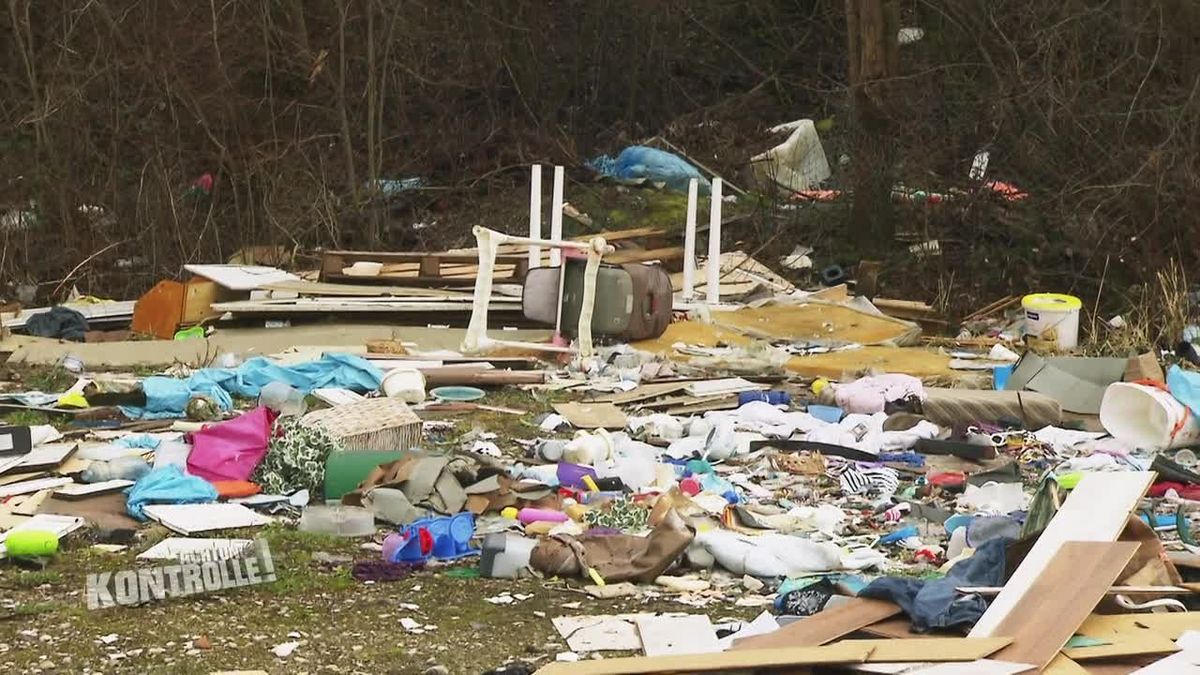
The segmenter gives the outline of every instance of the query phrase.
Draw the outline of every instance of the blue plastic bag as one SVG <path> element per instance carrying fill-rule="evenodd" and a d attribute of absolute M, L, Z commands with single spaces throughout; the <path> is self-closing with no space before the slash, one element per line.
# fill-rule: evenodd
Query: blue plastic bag
<path fill-rule="evenodd" d="M 148 519 L 144 512 L 144 506 L 154 504 L 178 504 L 207 503 L 216 501 L 218 496 L 217 490 L 213 485 L 201 478 L 185 474 L 177 465 L 167 465 L 151 471 L 138 480 L 124 492 L 127 496 L 126 509 L 131 516 L 140 521 L 144 521 Z"/>
<path fill-rule="evenodd" d="M 1193 414 L 1200 415 L 1200 373 L 1185 371 L 1175 364 L 1167 372 L 1166 382 L 1169 392 L 1181 403 L 1188 407 Z"/>
<path fill-rule="evenodd" d="M 645 146 L 628 146 L 616 158 L 606 155 L 599 156 L 586 163 L 588 167 L 605 176 L 627 180 L 646 179 L 658 182 L 663 182 L 672 190 L 687 192 L 689 179 L 698 178 L 700 194 L 710 194 L 711 184 L 692 164 L 669 152 Z"/>

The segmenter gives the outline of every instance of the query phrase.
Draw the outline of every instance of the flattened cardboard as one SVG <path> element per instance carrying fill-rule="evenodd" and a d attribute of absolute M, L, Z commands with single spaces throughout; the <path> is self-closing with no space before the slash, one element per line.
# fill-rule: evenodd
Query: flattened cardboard
<path fill-rule="evenodd" d="M 623 429 L 627 423 L 627 415 L 611 403 L 586 403 L 570 402 L 554 404 L 554 410 L 565 418 L 573 426 L 580 429 L 593 429 L 597 428 L 614 429 Z"/>
<path fill-rule="evenodd" d="M 1005 387 L 1009 391 L 1026 389 L 1044 394 L 1057 400 L 1065 411 L 1089 415 L 1098 415 L 1104 392 L 1108 385 L 1123 380 L 1127 360 L 1116 358 L 1063 357 L 1042 358 L 1030 350 L 1018 362 Z"/>

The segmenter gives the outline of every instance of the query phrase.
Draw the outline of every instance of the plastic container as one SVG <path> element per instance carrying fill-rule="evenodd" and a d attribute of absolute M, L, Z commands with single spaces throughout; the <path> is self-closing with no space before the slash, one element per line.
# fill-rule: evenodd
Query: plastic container
<path fill-rule="evenodd" d="M 163 466 L 174 465 L 186 471 L 186 464 L 192 448 L 190 444 L 176 440 L 163 440 L 155 450 L 153 467 L 157 469 Z"/>
<path fill-rule="evenodd" d="M 54 555 L 59 549 L 59 538 L 54 532 L 39 530 L 17 530 L 9 534 L 3 543 L 8 556 L 18 558 L 48 556 Z"/>
<path fill-rule="evenodd" d="M 790 394 L 785 391 L 773 390 L 771 391 L 752 391 L 740 392 L 738 395 L 738 405 L 739 407 L 753 401 L 759 401 L 766 402 L 772 405 L 785 405 L 790 404 L 791 400 Z"/>
<path fill-rule="evenodd" d="M 260 393 L 259 404 L 277 412 L 283 416 L 300 416 L 307 410 L 304 393 L 288 384 L 280 381 L 273 381 L 262 387 Z"/>
<path fill-rule="evenodd" d="M 993 388 L 997 391 L 1001 391 L 1005 389 L 1007 383 L 1015 368 L 1015 363 L 993 367 Z"/>
<path fill-rule="evenodd" d="M 522 524 L 528 524 L 534 522 L 564 522 L 570 519 L 566 513 L 556 510 L 527 507 L 519 510 L 518 519 Z"/>
<path fill-rule="evenodd" d="M 1164 449 L 1190 445 L 1200 441 L 1200 426 L 1195 415 L 1191 414 L 1188 409 L 1168 392 L 1154 387 L 1130 383 L 1113 383 L 1106 389 L 1101 403 L 1099 415 L 1100 421 L 1106 431 L 1119 441 L 1143 449 Z"/>
<path fill-rule="evenodd" d="M 1025 295 L 1021 302 L 1025 313 L 1025 334 L 1049 340 L 1051 333 L 1060 349 L 1074 349 L 1078 343 L 1079 316 L 1082 306 L 1081 300 L 1074 296 L 1050 293 Z"/>
<path fill-rule="evenodd" d="M 373 535 L 376 531 L 373 514 L 369 510 L 360 507 L 339 505 L 309 505 L 303 510 L 299 523 L 299 529 L 303 531 L 345 537 L 359 537 Z"/>
<path fill-rule="evenodd" d="M 483 576 L 495 578 L 517 578 L 523 575 L 528 568 L 532 552 L 537 543 L 535 539 L 501 533 L 489 534 L 484 540 L 480 562 L 480 571 Z"/>
<path fill-rule="evenodd" d="M 598 475 L 593 467 L 565 462 L 559 462 L 557 466 L 557 477 L 560 485 L 580 489 L 586 488 L 586 484 L 583 481 L 583 476 L 588 475 L 595 479 Z"/>
<path fill-rule="evenodd" d="M 419 370 L 403 368 L 398 368 L 389 371 L 382 377 L 381 388 L 387 397 L 400 399 L 406 403 L 415 404 L 423 402 L 425 398 L 426 381 L 424 376 Z"/>

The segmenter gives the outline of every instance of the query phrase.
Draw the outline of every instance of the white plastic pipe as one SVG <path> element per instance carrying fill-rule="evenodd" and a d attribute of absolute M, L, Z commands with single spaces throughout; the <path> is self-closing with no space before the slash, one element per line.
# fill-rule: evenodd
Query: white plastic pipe
<path fill-rule="evenodd" d="M 698 180 L 694 178 L 689 181 L 685 233 L 683 280 L 682 296 L 683 300 L 688 301 L 692 300 L 694 293 L 695 271 L 696 273 L 695 246 L 697 219 L 698 185 Z"/>
<path fill-rule="evenodd" d="M 542 165 L 536 164 L 531 167 L 530 211 L 529 216 L 529 238 L 533 240 L 541 240 L 541 187 Z M 536 245 L 529 245 L 529 261 L 528 265 L 530 269 L 541 267 L 541 247 Z"/>
<path fill-rule="evenodd" d="M 721 248 L 721 232 L 722 180 L 714 177 L 711 188 L 711 201 L 709 231 L 709 249 L 707 263 L 706 296 L 708 304 L 714 305 L 719 303 L 720 258 Z"/>
<path fill-rule="evenodd" d="M 552 199 L 551 227 L 550 240 L 562 240 L 563 211 L 564 166 L 555 166 Z M 554 267 L 562 264 L 561 250 L 553 248 L 550 251 L 550 265 Z"/>

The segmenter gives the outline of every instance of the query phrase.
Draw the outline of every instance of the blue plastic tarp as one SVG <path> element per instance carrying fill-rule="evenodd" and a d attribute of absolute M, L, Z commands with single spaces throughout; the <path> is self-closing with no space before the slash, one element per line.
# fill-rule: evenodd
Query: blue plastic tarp
<path fill-rule="evenodd" d="M 690 178 L 698 179 L 700 194 L 709 194 L 711 189 L 710 182 L 692 164 L 672 153 L 645 146 L 628 146 L 614 158 L 607 155 L 601 155 L 586 163 L 588 167 L 607 177 L 629 180 L 645 179 L 658 182 L 664 182 L 670 189 L 686 192 Z"/>
<path fill-rule="evenodd" d="M 379 387 L 384 373 L 362 357 L 341 353 L 326 353 L 321 359 L 291 366 L 282 366 L 262 357 L 250 359 L 236 368 L 210 368 L 200 369 L 185 379 L 156 376 L 144 379 L 142 387 L 148 401 L 145 407 L 122 407 L 122 412 L 129 418 L 153 419 L 182 417 L 188 401 L 195 396 L 202 395 L 211 398 L 221 410 L 233 409 L 233 396 L 257 399 L 263 386 L 276 381 L 284 382 L 307 394 L 316 388 L 337 387 L 360 392 L 372 391 Z"/>
<path fill-rule="evenodd" d="M 154 504 L 180 504 L 207 503 L 217 501 L 218 492 L 213 485 L 201 478 L 185 474 L 177 465 L 167 465 L 150 471 L 124 492 L 127 496 L 126 509 L 131 516 L 141 521 L 148 519 L 144 512 L 144 506 Z"/>

